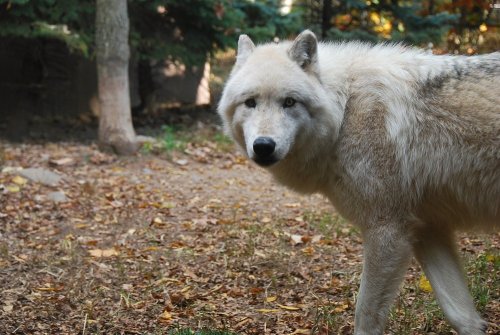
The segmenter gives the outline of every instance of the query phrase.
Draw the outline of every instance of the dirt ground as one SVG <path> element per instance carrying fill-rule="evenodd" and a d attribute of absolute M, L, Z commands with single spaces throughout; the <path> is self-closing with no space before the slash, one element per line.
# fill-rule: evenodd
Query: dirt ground
<path fill-rule="evenodd" d="M 354 302 L 360 276 L 362 247 L 359 232 L 336 214 L 332 206 L 320 195 L 302 196 L 277 185 L 265 171 L 248 162 L 226 143 L 210 134 L 196 140 L 187 140 L 182 149 L 169 153 L 146 150 L 132 157 L 120 158 L 99 152 L 94 143 L 54 142 L 16 144 L 0 141 L 3 152 L 0 177 L 0 334 L 166 334 L 175 329 L 190 328 L 226 329 L 239 334 L 350 334 L 353 330 Z M 472 288 L 482 314 L 490 323 L 489 335 L 500 332 L 499 256 L 500 235 L 460 235 L 460 252 L 465 258 Z M 439 311 L 417 265 L 413 261 L 387 327 L 390 334 L 452 334 Z M 22 177 L 19 169 L 37 167 L 62 175 L 62 180 L 51 186 Z"/>

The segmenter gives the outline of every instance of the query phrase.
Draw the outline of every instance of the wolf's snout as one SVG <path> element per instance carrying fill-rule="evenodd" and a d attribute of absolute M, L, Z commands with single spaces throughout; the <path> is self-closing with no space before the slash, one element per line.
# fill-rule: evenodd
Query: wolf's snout
<path fill-rule="evenodd" d="M 256 156 L 255 160 L 258 164 L 266 166 L 272 164 L 276 162 L 276 160 L 273 156 L 275 151 L 276 143 L 272 138 L 268 137 L 258 137 L 253 144 L 253 150 Z"/>
<path fill-rule="evenodd" d="M 254 141 L 253 145 L 253 149 L 256 154 L 259 158 L 267 158 L 271 156 L 274 152 L 276 144 L 274 140 L 272 138 L 268 137 L 259 137 Z"/>

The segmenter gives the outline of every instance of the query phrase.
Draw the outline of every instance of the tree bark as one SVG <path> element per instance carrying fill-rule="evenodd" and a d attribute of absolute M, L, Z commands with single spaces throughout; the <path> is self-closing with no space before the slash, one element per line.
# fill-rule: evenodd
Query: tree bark
<path fill-rule="evenodd" d="M 323 0 L 322 15 L 321 33 L 322 39 L 326 39 L 328 30 L 330 29 L 332 25 L 330 21 L 332 17 L 332 0 Z"/>
<path fill-rule="evenodd" d="M 135 132 L 132 124 L 131 113 L 128 70 L 130 54 L 128 42 L 129 28 L 129 22 L 127 10 L 127 0 L 97 0 L 96 13 L 96 42 L 98 89 L 100 106 L 99 129 L 99 146 L 106 151 L 110 149 L 119 154 L 133 154 L 138 148 Z"/>

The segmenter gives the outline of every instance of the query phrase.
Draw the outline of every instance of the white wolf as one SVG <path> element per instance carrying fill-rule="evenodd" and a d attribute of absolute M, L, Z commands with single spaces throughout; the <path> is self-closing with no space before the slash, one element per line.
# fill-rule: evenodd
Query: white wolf
<path fill-rule="evenodd" d="M 476 311 L 467 287 L 455 249 L 452 232 L 457 229 L 498 229 L 500 222 L 500 52 L 482 56 L 438 56 L 399 45 L 383 45 L 371 46 L 359 43 L 329 44 L 318 43 L 314 34 L 306 30 L 292 42 L 255 46 L 247 35 L 240 36 L 236 64 L 226 85 L 218 109 L 226 130 L 253 161 L 268 169 L 278 181 L 300 192 L 319 192 L 325 194 L 340 213 L 360 227 L 364 241 L 364 263 L 360 290 L 356 305 L 355 334 L 383 334 L 388 312 L 412 256 L 416 256 L 432 285 L 438 301 L 451 325 L 461 334 L 485 334 L 487 324 Z"/>

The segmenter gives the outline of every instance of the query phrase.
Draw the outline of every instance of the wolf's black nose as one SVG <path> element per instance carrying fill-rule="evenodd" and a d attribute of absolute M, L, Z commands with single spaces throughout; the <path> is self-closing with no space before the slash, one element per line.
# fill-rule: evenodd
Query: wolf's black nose
<path fill-rule="evenodd" d="M 260 158 L 269 158 L 274 152 L 276 144 L 274 140 L 272 138 L 268 137 L 259 137 L 254 141 L 253 145 L 253 149 L 256 155 Z"/>

